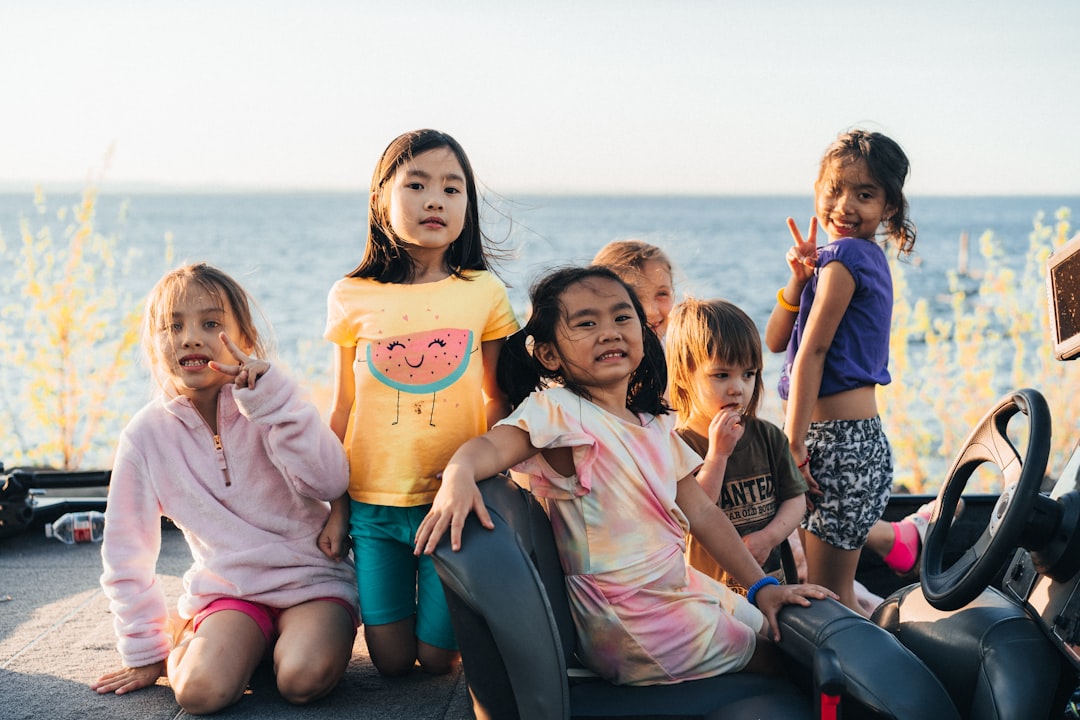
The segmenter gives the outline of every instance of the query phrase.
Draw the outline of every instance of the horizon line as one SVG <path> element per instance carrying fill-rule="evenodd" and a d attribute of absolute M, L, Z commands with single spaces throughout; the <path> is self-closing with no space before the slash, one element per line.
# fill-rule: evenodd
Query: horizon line
<path fill-rule="evenodd" d="M 38 181 L 24 183 L 17 181 L 0 181 L 0 195 L 33 194 L 39 188 L 47 194 L 80 194 L 90 187 L 96 187 L 100 195 L 130 194 L 137 195 L 198 195 L 211 194 L 234 195 L 367 195 L 370 189 L 359 187 L 296 187 L 206 183 L 190 184 L 185 183 Z M 813 193 L 783 190 L 692 192 L 662 191 L 649 192 L 635 191 L 616 192 L 581 189 L 517 189 L 496 191 L 481 185 L 479 194 L 500 197 L 526 196 L 531 197 L 627 197 L 720 198 L 724 197 L 745 198 L 785 197 L 800 198 L 813 198 Z M 1021 192 L 993 191 L 946 191 L 909 194 L 909 197 L 961 198 L 1023 197 L 1080 197 L 1080 191 L 1033 192 L 1029 190 Z"/>

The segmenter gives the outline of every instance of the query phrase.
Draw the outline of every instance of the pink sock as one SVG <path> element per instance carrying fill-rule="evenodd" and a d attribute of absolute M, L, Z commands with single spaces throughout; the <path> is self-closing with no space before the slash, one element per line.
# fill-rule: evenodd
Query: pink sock
<path fill-rule="evenodd" d="M 883 559 L 890 568 L 899 573 L 906 573 L 913 567 L 918 557 L 919 547 L 919 536 L 915 524 L 908 522 L 891 522 L 895 537 L 893 545 L 889 552 Z"/>

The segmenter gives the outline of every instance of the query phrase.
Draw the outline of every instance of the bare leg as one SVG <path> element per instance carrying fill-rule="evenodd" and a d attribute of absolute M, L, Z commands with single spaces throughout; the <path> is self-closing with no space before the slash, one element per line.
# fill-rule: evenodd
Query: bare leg
<path fill-rule="evenodd" d="M 915 512 L 910 514 L 898 522 L 889 522 L 880 520 L 872 527 L 865 545 L 881 557 L 886 564 L 899 574 L 909 573 L 917 566 L 925 533 L 934 505 L 933 501 L 923 505 Z M 955 517 L 959 516 L 963 509 L 962 498 L 957 507 Z"/>
<path fill-rule="evenodd" d="M 413 616 L 403 620 L 387 624 L 374 626 L 364 625 L 365 638 L 372 661 L 378 671 L 385 676 L 398 676 L 406 674 L 412 670 L 418 660 L 423 670 L 432 674 L 444 674 L 452 670 L 459 657 L 458 651 L 440 648 L 418 640 L 415 635 L 415 622 Z"/>
<path fill-rule="evenodd" d="M 380 674 L 387 676 L 400 676 L 411 672 L 417 659 L 417 641 L 415 634 L 413 616 L 396 622 L 379 625 L 364 625 L 365 639 L 372 662 Z"/>
<path fill-rule="evenodd" d="M 216 712 L 238 701 L 242 696 L 253 673 L 266 652 L 266 642 L 261 630 L 252 618 L 240 611 L 224 610 L 205 617 L 194 635 L 174 648 L 168 659 L 168 677 L 179 705 L 188 713 L 198 715 Z"/>
<path fill-rule="evenodd" d="M 299 705 L 309 703 L 326 695 L 340 682 L 351 658 L 356 631 L 352 618 L 345 608 L 335 602 L 317 600 L 298 605 L 283 611 L 279 619 L 279 636 L 273 651 L 274 671 L 279 691 L 288 702 Z"/>
<path fill-rule="evenodd" d="M 458 651 L 438 647 L 418 640 L 417 644 L 418 650 L 418 658 L 424 671 L 436 675 L 442 675 L 451 671 L 461 657 Z"/>
<path fill-rule="evenodd" d="M 868 535 L 865 547 L 869 549 L 879 556 L 884 557 L 889 553 L 893 546 L 895 539 L 895 533 L 891 522 L 883 520 L 878 520 L 872 527 Z"/>
<path fill-rule="evenodd" d="M 803 535 L 808 568 L 808 582 L 822 585 L 834 591 L 842 603 L 861 615 L 870 616 L 858 600 L 854 585 L 856 571 L 861 550 L 844 550 L 830 545 L 808 531 Z"/>

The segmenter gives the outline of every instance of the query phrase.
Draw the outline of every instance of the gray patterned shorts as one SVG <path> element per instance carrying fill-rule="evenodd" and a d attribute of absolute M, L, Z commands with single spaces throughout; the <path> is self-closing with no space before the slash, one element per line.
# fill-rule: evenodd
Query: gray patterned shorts
<path fill-rule="evenodd" d="M 825 495 L 812 497 L 815 507 L 804 520 L 801 526 L 830 545 L 847 550 L 860 549 L 865 543 L 870 529 L 882 516 L 891 493 L 893 474 L 893 463 L 891 449 L 879 417 L 861 420 L 841 420 L 810 423 L 805 444 L 809 452 L 811 474 Z"/>

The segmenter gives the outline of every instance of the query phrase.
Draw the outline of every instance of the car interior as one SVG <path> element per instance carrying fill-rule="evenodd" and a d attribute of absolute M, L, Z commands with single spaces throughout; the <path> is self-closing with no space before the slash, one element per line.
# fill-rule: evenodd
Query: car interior
<path fill-rule="evenodd" d="M 637 687 L 613 685 L 581 667 L 575 657 L 575 634 L 550 525 L 539 501 L 505 475 L 479 483 L 496 527 L 486 531 L 473 516 L 466 523 L 459 552 L 444 537 L 433 557 L 451 609 L 476 718 L 638 717 L 643 718 L 816 718 L 917 718 L 990 720 L 1060 718 L 1080 683 L 1080 450 L 1075 450 L 1063 469 L 1048 468 L 1052 423 L 1048 402 L 1038 389 L 1022 388 L 1006 394 L 988 410 L 960 447 L 941 487 L 922 550 L 920 579 L 891 593 L 868 620 L 831 600 L 813 601 L 810 608 L 789 606 L 780 612 L 781 650 L 788 662 L 787 678 L 742 673 L 674 684 Z M 1048 259 L 1047 286 L 1052 333 L 1049 350 L 1062 362 L 1080 357 L 1080 239 L 1078 235 Z M 952 519 L 972 474 L 987 466 L 1000 476 L 1000 492 L 981 532 L 969 546 L 956 548 Z M 1075 418 L 1059 417 L 1059 433 L 1075 425 Z"/>

